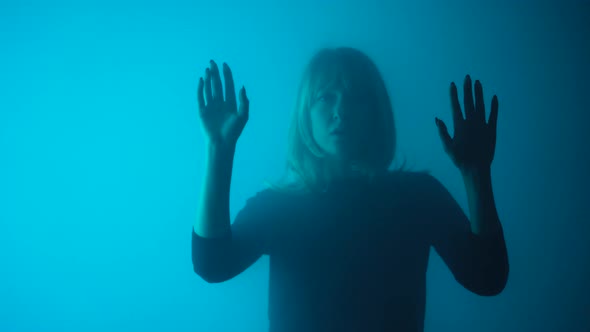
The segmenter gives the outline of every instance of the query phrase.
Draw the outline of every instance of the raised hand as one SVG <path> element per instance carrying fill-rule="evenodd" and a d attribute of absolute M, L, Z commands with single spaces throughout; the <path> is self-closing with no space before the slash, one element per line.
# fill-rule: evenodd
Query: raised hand
<path fill-rule="evenodd" d="M 225 83 L 225 101 L 223 93 L 222 85 L 218 68 L 215 62 L 211 59 L 210 67 L 206 68 L 205 75 L 205 79 L 200 77 L 198 87 L 198 100 L 199 114 L 202 126 L 207 137 L 208 143 L 216 146 L 231 147 L 235 147 L 236 143 L 244 128 L 249 118 L 249 101 L 246 95 L 245 89 L 243 86 L 239 92 L 240 105 L 237 107 L 234 83 L 231 71 L 227 64 L 223 62 L 223 71 Z"/>
<path fill-rule="evenodd" d="M 457 94 L 457 88 L 453 82 L 450 89 L 451 102 L 454 125 L 454 137 L 451 138 L 444 122 L 437 118 L 435 120 L 443 145 L 445 151 L 463 174 L 489 169 L 495 153 L 497 120 L 498 112 L 498 100 L 497 96 L 492 97 L 491 109 L 488 123 L 486 123 L 485 116 L 485 107 L 482 84 L 477 80 L 475 82 L 475 104 L 473 98 L 471 77 L 467 74 L 464 84 L 464 96 L 465 118 L 463 116 Z"/>

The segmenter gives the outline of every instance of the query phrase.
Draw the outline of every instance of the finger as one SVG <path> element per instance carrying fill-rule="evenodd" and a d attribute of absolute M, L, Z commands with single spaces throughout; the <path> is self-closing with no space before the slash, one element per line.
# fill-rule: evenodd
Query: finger
<path fill-rule="evenodd" d="M 454 128 L 458 128 L 464 119 L 463 116 L 458 98 L 457 89 L 456 85 L 453 83 L 451 83 L 450 96 L 451 94 L 451 104 L 453 116 L 454 126 Z"/>
<path fill-rule="evenodd" d="M 451 143 L 452 143 L 452 139 L 449 134 L 446 126 L 443 121 L 435 117 L 435 121 L 438 128 L 440 138 L 441 138 L 443 145 L 444 150 L 445 152 L 450 153 Z"/>
<path fill-rule="evenodd" d="M 240 97 L 240 105 L 238 110 L 238 114 L 246 121 L 249 117 L 249 101 L 246 95 L 246 92 L 244 87 L 243 86 L 240 90 L 239 99 Z"/>
<path fill-rule="evenodd" d="M 199 80 L 197 93 L 198 101 L 199 112 L 204 112 L 205 108 L 205 104 L 203 92 L 204 85 L 204 81 L 202 77 Z"/>
<path fill-rule="evenodd" d="M 485 105 L 484 101 L 483 88 L 481 83 L 478 79 L 475 82 L 475 120 L 482 123 L 485 123 Z"/>
<path fill-rule="evenodd" d="M 492 105 L 490 113 L 489 122 L 489 126 L 492 136 L 492 142 L 496 142 L 497 125 L 498 111 L 499 105 L 497 96 L 493 95 L 495 96 L 492 99 Z"/>
<path fill-rule="evenodd" d="M 223 101 L 224 98 L 222 89 L 222 85 L 219 70 L 216 63 L 212 60 L 210 60 L 211 67 L 212 81 L 212 92 L 213 100 L 218 101 Z"/>
<path fill-rule="evenodd" d="M 469 75 L 466 75 L 466 77 L 464 83 L 464 102 L 465 114 L 466 120 L 472 120 L 474 116 L 474 104 L 473 99 L 472 84 L 471 79 Z"/>
<path fill-rule="evenodd" d="M 223 68 L 225 84 L 225 93 L 226 101 L 229 105 L 231 110 L 236 110 L 236 95 L 234 83 L 232 73 L 229 67 L 226 63 L 223 63 Z"/>
<path fill-rule="evenodd" d="M 211 72 L 209 68 L 206 68 L 205 77 L 205 93 L 206 101 L 207 105 L 210 105 L 212 103 L 213 99 L 211 89 Z"/>

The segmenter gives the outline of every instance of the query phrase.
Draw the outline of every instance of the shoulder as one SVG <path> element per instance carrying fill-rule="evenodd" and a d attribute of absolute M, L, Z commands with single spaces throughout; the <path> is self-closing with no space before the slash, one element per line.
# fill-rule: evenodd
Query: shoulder
<path fill-rule="evenodd" d="M 251 208 L 263 208 L 267 210 L 267 211 L 272 209 L 274 210 L 279 209 L 279 210 L 285 206 L 285 203 L 290 201 L 294 194 L 286 191 L 278 190 L 274 188 L 263 188 L 256 192 L 252 195 L 246 199 L 246 207 Z"/>
<path fill-rule="evenodd" d="M 254 193 L 254 194 L 247 198 L 246 203 L 247 205 L 254 204 L 266 203 L 274 201 L 278 199 L 281 194 L 278 192 L 272 189 L 268 188 L 264 188 Z"/>
<path fill-rule="evenodd" d="M 261 227 L 267 225 L 272 220 L 276 219 L 278 214 L 284 204 L 280 203 L 281 201 L 280 195 L 272 190 L 268 189 L 262 189 L 246 197 L 240 209 L 238 210 L 233 223 L 235 227 L 241 227 L 244 225 L 250 225 L 254 224 Z"/>

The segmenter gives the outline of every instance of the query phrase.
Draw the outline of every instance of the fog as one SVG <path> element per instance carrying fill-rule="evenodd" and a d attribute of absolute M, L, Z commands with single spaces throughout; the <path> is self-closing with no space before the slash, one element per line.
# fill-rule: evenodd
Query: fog
<path fill-rule="evenodd" d="M 436 254 L 431 254 L 428 273 L 425 331 L 590 331 L 590 217 L 587 209 L 589 180 L 588 135 L 590 76 L 590 2 L 586 1 L 413 1 L 308 1 L 255 2 L 232 1 L 147 3 L 1 2 L 0 10 L 0 330 L 8 332 L 33 331 L 265 331 L 268 327 L 268 256 L 264 256 L 238 277 L 220 284 L 208 284 L 195 274 L 191 261 L 191 230 L 196 218 L 206 150 L 197 110 L 197 85 L 211 59 L 231 66 L 237 88 L 245 86 L 250 102 L 250 118 L 237 145 L 230 198 L 232 219 L 247 199 L 264 187 L 263 181 L 282 173 L 286 155 L 287 131 L 303 69 L 313 54 L 323 47 L 349 46 L 362 50 L 374 60 L 384 78 L 392 100 L 397 132 L 397 156 L 416 169 L 427 168 L 443 183 L 467 212 L 466 192 L 460 173 L 445 153 L 433 118 L 441 118 L 453 133 L 449 89 L 451 81 L 461 87 L 466 74 L 482 82 L 487 112 L 494 94 L 499 100 L 497 144 L 492 169 L 493 190 L 508 249 L 511 271 L 506 289 L 496 297 L 481 297 L 462 288 Z"/>

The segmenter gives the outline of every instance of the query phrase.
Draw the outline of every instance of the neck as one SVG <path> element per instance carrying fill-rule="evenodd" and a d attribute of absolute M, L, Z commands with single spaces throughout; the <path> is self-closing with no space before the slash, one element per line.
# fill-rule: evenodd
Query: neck
<path fill-rule="evenodd" d="M 361 174 L 357 168 L 356 170 L 354 166 L 351 162 L 342 160 L 329 160 L 326 165 L 326 171 L 328 179 L 333 180 L 353 178 L 360 176 Z"/>

